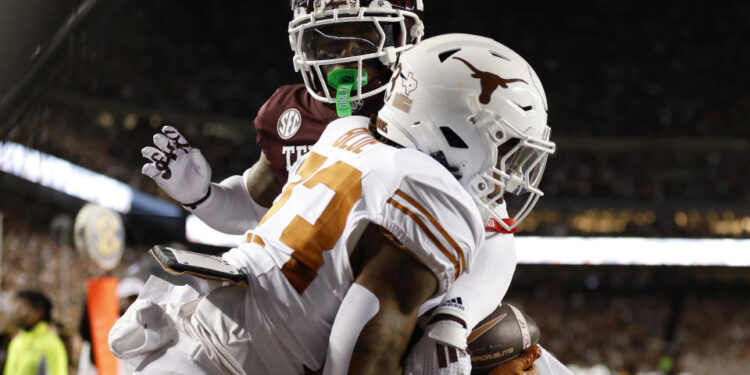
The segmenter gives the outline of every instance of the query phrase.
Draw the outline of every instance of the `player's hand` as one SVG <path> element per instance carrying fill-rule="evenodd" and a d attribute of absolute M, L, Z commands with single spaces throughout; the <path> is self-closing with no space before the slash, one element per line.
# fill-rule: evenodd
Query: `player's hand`
<path fill-rule="evenodd" d="M 153 179 L 164 192 L 177 201 L 183 204 L 192 204 L 206 197 L 209 191 L 211 176 L 211 169 L 206 160 L 198 149 L 191 146 L 181 134 L 174 128 L 170 126 L 164 126 L 161 131 L 153 136 L 154 147 L 150 146 L 145 147 L 141 150 L 142 154 L 149 162 L 144 165 L 142 169 L 143 174 Z"/>
<path fill-rule="evenodd" d="M 408 355 L 406 361 L 404 375 L 469 375 L 471 371 L 471 359 L 466 350 L 466 330 L 462 324 L 451 320 L 439 320 L 427 326 L 424 334 L 420 340 L 412 349 Z"/>
<path fill-rule="evenodd" d="M 507 362 L 503 363 L 492 369 L 489 373 L 489 375 L 538 375 L 539 371 L 537 367 L 534 366 L 534 361 L 541 356 L 541 348 L 537 345 L 533 345 L 516 358 Z"/>

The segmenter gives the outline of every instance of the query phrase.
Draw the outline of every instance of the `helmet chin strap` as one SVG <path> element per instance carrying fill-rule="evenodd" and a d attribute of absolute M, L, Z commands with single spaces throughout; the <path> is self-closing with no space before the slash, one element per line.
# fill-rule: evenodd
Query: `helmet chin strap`
<path fill-rule="evenodd" d="M 352 109 L 350 97 L 352 90 L 358 86 L 358 76 L 357 78 L 358 69 L 335 69 L 327 74 L 327 84 L 336 91 L 336 109 L 339 117 L 347 117 L 352 115 Z M 361 82 L 361 86 L 365 86 L 367 83 L 367 73 L 362 70 Z"/>

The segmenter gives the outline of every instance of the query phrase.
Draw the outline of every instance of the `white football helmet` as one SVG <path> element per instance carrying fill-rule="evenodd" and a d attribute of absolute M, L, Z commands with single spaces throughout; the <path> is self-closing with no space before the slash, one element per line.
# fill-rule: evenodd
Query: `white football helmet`
<path fill-rule="evenodd" d="M 288 27 L 291 47 L 294 52 L 293 62 L 295 70 L 301 73 L 308 91 L 315 99 L 330 103 L 336 103 L 336 98 L 326 87 L 327 78 L 321 68 L 356 63 L 358 71 L 357 77 L 362 77 L 363 63 L 369 60 L 391 67 L 401 52 L 410 48 L 422 38 L 425 29 L 421 20 L 424 0 L 290 0 L 294 16 Z M 371 78 L 363 91 L 362 80 L 358 80 L 356 95 L 352 89 L 351 100 L 360 100 L 384 92 L 387 75 L 382 78 L 382 82 L 374 82 Z M 342 54 L 340 50 L 330 50 L 345 43 L 355 43 L 356 47 L 350 49 L 349 53 Z M 356 31 L 341 31 L 341 25 L 355 25 Z"/>
<path fill-rule="evenodd" d="M 543 193 L 538 187 L 549 155 L 555 151 L 555 144 L 549 140 L 551 130 L 547 125 L 547 103 L 544 91 L 537 75 L 525 60 L 509 48 L 491 39 L 467 34 L 448 34 L 427 39 L 408 51 L 402 54 L 391 81 L 387 86 L 385 107 L 378 113 L 377 132 L 395 143 L 431 154 L 448 167 L 475 199 L 485 220 L 493 218 L 507 230 L 512 231 L 528 214 Z M 506 192 L 521 197 L 518 207 L 507 207 L 511 220 L 504 220 L 495 213 L 504 211 L 497 207 L 505 202 L 503 198 Z"/>

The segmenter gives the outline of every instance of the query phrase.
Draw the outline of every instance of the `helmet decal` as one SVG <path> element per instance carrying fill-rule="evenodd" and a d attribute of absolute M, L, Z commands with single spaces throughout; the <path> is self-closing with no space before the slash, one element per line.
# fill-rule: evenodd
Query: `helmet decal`
<path fill-rule="evenodd" d="M 418 81 L 414 78 L 413 72 L 409 72 L 407 76 L 403 78 L 401 83 L 404 88 L 404 90 L 407 97 L 408 95 L 416 89 L 418 85 Z"/>
<path fill-rule="evenodd" d="M 393 101 L 393 106 L 407 113 L 410 113 L 413 100 L 408 96 L 418 88 L 419 83 L 412 72 L 404 73 L 402 64 L 399 64 L 396 68 L 393 77 L 390 82 L 390 86 L 386 93 L 386 97 L 385 100 L 388 101 L 395 94 L 395 97 Z M 394 92 L 399 78 L 400 80 L 400 85 L 403 89 L 403 93 L 396 93 Z"/>
<path fill-rule="evenodd" d="M 519 82 L 528 83 L 522 79 L 505 79 L 491 72 L 481 71 L 464 59 L 459 57 L 454 57 L 452 58 L 461 61 L 469 67 L 474 72 L 471 76 L 480 80 L 481 92 L 479 99 L 481 104 L 490 104 L 492 93 L 499 87 L 508 88 L 508 83 Z"/>

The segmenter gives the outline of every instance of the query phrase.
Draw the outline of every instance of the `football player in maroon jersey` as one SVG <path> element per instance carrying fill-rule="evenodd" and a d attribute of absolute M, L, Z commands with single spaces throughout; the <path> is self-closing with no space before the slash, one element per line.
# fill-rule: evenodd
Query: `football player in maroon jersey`
<path fill-rule="evenodd" d="M 191 148 L 187 158 L 175 150 L 188 144 L 173 127 L 165 127 L 154 138 L 155 147 L 145 147 L 142 155 L 153 162 L 144 165 L 143 173 L 155 180 L 164 191 L 213 228 L 225 233 L 240 234 L 255 226 L 281 190 L 291 165 L 315 143 L 327 124 L 344 114 L 371 116 L 383 106 L 383 93 L 398 55 L 420 41 L 423 34 L 422 0 L 347 0 L 292 0 L 293 19 L 289 25 L 290 44 L 294 52 L 293 62 L 295 69 L 301 73 L 305 84 L 282 85 L 260 109 L 254 121 L 256 140 L 262 151 L 259 160 L 241 176 L 233 176 L 219 183 L 211 183 L 211 169 L 197 149 Z M 348 73 L 338 77 L 331 75 L 334 71 Z"/>

